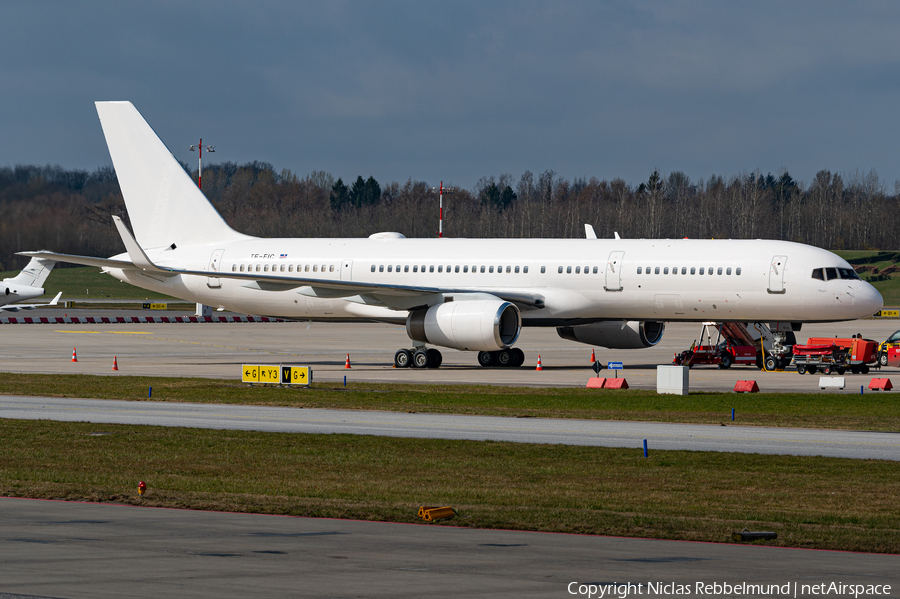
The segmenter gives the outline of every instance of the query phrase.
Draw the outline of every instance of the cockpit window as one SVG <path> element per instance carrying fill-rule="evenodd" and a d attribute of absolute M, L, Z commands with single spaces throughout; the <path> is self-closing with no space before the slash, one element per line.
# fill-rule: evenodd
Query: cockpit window
<path fill-rule="evenodd" d="M 829 268 L 825 268 L 826 276 L 827 280 L 830 280 L 838 278 L 837 269 L 833 267 L 827 267 Z"/>
<path fill-rule="evenodd" d="M 823 268 L 817 268 L 812 271 L 812 278 L 824 281 L 824 279 L 825 281 Z"/>
<path fill-rule="evenodd" d="M 852 280 L 855 279 L 859 279 L 859 277 L 855 270 L 852 269 L 840 268 L 838 270 L 841 279 L 848 279 Z"/>

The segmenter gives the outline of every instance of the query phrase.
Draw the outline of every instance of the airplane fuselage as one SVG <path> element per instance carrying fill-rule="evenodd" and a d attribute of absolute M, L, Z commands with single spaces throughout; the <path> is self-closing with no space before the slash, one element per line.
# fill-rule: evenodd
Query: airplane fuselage
<path fill-rule="evenodd" d="M 882 298 L 872 286 L 858 278 L 849 264 L 831 252 L 802 244 L 769 240 L 441 239 L 386 238 L 382 239 L 265 239 L 255 238 L 146 252 L 161 267 L 298 278 L 431 287 L 443 290 L 445 295 L 495 290 L 539 294 L 544 304 L 524 307 L 521 320 L 525 326 L 558 326 L 614 319 L 680 321 L 818 322 L 848 320 L 869 316 L 882 307 Z M 185 275 L 165 278 L 131 269 L 107 269 L 113 276 L 136 285 L 192 301 L 240 312 L 301 319 L 369 318 L 402 321 L 407 313 L 383 291 L 380 303 L 364 297 L 312 297 L 308 287 L 261 289 L 242 280 Z"/>

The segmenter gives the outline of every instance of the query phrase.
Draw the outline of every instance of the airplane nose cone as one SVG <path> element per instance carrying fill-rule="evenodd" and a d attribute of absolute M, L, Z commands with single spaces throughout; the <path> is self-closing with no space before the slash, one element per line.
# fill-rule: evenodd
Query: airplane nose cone
<path fill-rule="evenodd" d="M 853 304 L 860 318 L 870 316 L 882 309 L 883 305 L 883 297 L 871 284 L 863 282 L 861 286 L 855 291 L 854 295 Z"/>

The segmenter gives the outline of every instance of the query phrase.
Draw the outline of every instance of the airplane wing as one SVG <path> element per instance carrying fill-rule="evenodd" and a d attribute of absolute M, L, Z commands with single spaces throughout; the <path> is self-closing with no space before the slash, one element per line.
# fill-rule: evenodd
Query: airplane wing
<path fill-rule="evenodd" d="M 0 307 L 0 311 L 16 312 L 22 310 L 31 310 L 39 307 L 56 306 L 63 292 L 59 292 L 49 303 L 41 304 L 7 304 Z"/>

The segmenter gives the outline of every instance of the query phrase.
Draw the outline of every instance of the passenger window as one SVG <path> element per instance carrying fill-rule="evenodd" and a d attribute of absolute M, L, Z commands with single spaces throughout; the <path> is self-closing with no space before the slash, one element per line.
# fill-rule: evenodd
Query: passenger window
<path fill-rule="evenodd" d="M 703 267 L 701 267 L 699 271 L 700 276 L 705 274 L 705 268 Z"/>
<path fill-rule="evenodd" d="M 595 266 L 593 268 L 593 274 L 597 274 L 598 272 L 598 268 L 599 267 Z"/>
<path fill-rule="evenodd" d="M 572 267 L 570 266 L 569 265 L 566 269 L 566 273 L 569 274 L 573 273 L 572 272 Z"/>
<path fill-rule="evenodd" d="M 575 274 L 581 274 L 581 268 L 580 266 L 576 266 L 575 269 Z"/>
<path fill-rule="evenodd" d="M 483 273 L 485 272 L 485 267 L 483 264 L 480 268 L 480 272 Z"/>
<path fill-rule="evenodd" d="M 722 275 L 723 271 L 723 269 L 722 267 L 718 267 L 717 272 L 718 275 Z"/>
<path fill-rule="evenodd" d="M 826 275 L 826 280 L 830 280 L 838 278 L 837 272 L 836 268 L 832 267 L 830 267 L 825 269 Z"/>
<path fill-rule="evenodd" d="M 409 265 L 404 265 L 404 273 L 408 273 L 409 271 Z"/>
<path fill-rule="evenodd" d="M 523 267 L 523 273 L 527 274 L 528 273 L 528 269 L 529 267 L 527 265 Z"/>
<path fill-rule="evenodd" d="M 268 272 L 269 268 L 268 264 L 264 265 L 264 272 Z"/>
<path fill-rule="evenodd" d="M 708 275 L 712 275 L 714 274 L 714 270 L 713 267 L 709 267 L 708 270 Z"/>
<path fill-rule="evenodd" d="M 589 274 L 589 270 L 590 268 L 589 266 L 585 266 L 584 269 L 584 274 Z"/>
<path fill-rule="evenodd" d="M 460 272 L 460 268 L 459 265 L 456 265 L 454 269 L 455 274 Z"/>
<path fill-rule="evenodd" d="M 373 264 L 371 267 L 371 272 L 375 272 L 376 270 L 376 265 Z"/>
<path fill-rule="evenodd" d="M 545 266 L 541 266 L 541 274 L 545 274 L 546 270 L 546 268 Z"/>
<path fill-rule="evenodd" d="M 384 272 L 384 265 L 380 265 L 379 268 L 379 272 Z M 313 269 L 315 273 L 315 265 L 313 268 Z"/>
<path fill-rule="evenodd" d="M 729 275 L 733 274 L 732 273 L 732 268 L 730 267 L 729 266 L 726 270 L 726 274 Z"/>
<path fill-rule="evenodd" d="M 561 274 L 563 273 L 563 266 L 559 266 L 558 269 L 558 273 Z"/>
<path fill-rule="evenodd" d="M 642 274 L 642 267 L 638 266 L 640 267 L 637 267 L 637 274 Z"/>
<path fill-rule="evenodd" d="M 514 271 L 515 273 L 519 273 L 520 272 L 520 268 L 519 266 L 515 266 Z"/>
<path fill-rule="evenodd" d="M 416 273 L 418 272 L 418 265 L 413 265 L 413 272 Z"/>
<path fill-rule="evenodd" d="M 439 265 L 438 268 L 438 273 L 442 273 L 443 271 L 443 265 Z"/>
<path fill-rule="evenodd" d="M 429 272 L 432 273 L 434 272 L 434 265 L 430 265 L 429 268 Z"/>
<path fill-rule="evenodd" d="M 511 273 L 511 266 L 507 265 L 506 268 L 506 272 L 507 274 Z"/>
<path fill-rule="evenodd" d="M 494 266 L 490 266 L 488 269 L 489 274 L 494 272 Z"/>
<path fill-rule="evenodd" d="M 655 274 L 659 274 L 660 272 L 660 267 L 655 267 L 654 272 Z"/>
<path fill-rule="evenodd" d="M 682 276 L 683 275 L 687 274 L 687 269 L 686 267 L 682 267 L 681 272 Z"/>
<path fill-rule="evenodd" d="M 317 272 L 318 270 L 318 265 L 313 265 L 313 272 Z M 381 267 L 382 269 L 384 268 L 382 267 Z"/>
<path fill-rule="evenodd" d="M 696 267 L 691 267 L 690 269 L 690 273 L 691 275 L 695 275 L 696 273 Z"/>
<path fill-rule="evenodd" d="M 468 265 L 464 265 L 463 267 L 463 271 L 464 273 L 468 273 L 468 269 L 469 269 Z"/>
<path fill-rule="evenodd" d="M 327 266 L 323 264 L 322 266 L 321 264 L 321 271 L 324 272 L 325 272 L 326 267 Z"/>
<path fill-rule="evenodd" d="M 240 265 L 240 272 L 244 272 L 245 268 L 244 264 Z"/>
<path fill-rule="evenodd" d="M 668 267 L 664 267 L 663 274 L 669 274 L 669 269 Z"/>
<path fill-rule="evenodd" d="M 735 273 L 737 276 L 741 275 L 741 267 L 737 267 Z"/>
<path fill-rule="evenodd" d="M 291 264 L 292 265 L 288 265 L 288 272 L 293 272 L 293 265 Z"/>

